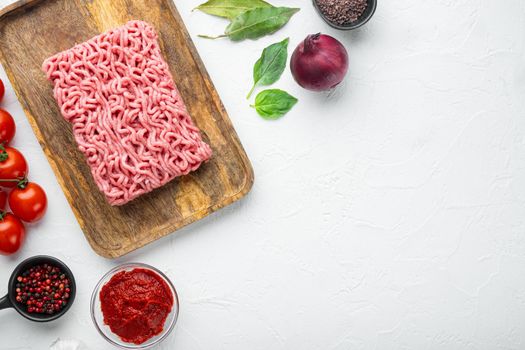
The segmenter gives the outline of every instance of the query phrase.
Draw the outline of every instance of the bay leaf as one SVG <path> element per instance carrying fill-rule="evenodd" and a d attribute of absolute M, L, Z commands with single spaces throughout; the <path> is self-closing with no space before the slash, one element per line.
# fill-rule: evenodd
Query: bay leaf
<path fill-rule="evenodd" d="M 199 10 L 208 14 L 217 16 L 227 18 L 231 20 L 233 19 L 242 13 L 256 8 L 265 7 L 272 7 L 272 5 L 265 1 L 261 0 L 210 0 L 194 8 Z"/>
<path fill-rule="evenodd" d="M 277 7 L 272 7 L 268 8 L 258 8 L 244 12 L 233 19 L 226 29 L 225 34 L 213 37 L 214 36 L 198 35 L 201 37 L 211 39 L 215 39 L 224 37 L 228 37 L 233 41 L 240 41 L 246 39 L 257 39 L 266 35 L 272 34 L 281 28 L 289 21 L 292 16 L 300 10 L 299 8 Z"/>

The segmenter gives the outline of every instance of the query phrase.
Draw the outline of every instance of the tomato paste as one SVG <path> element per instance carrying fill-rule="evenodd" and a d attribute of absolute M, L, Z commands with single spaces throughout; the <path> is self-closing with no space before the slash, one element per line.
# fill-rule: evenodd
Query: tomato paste
<path fill-rule="evenodd" d="M 150 270 L 142 268 L 136 268 L 130 271 L 122 271 L 114 275 L 102 288 L 100 294 L 101 307 L 104 318 L 104 323 L 108 325 L 113 333 L 117 335 L 125 342 L 137 344 L 141 344 L 163 331 L 164 324 L 173 306 L 174 301 L 172 292 L 167 283 L 156 273 Z"/>

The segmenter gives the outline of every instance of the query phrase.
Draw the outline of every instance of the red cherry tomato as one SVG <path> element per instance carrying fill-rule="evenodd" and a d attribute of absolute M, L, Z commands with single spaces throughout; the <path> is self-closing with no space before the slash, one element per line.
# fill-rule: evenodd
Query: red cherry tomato
<path fill-rule="evenodd" d="M 16 129 L 15 121 L 9 112 L 0 108 L 0 142 L 5 146 L 9 144 L 15 135 Z"/>
<path fill-rule="evenodd" d="M 4 84 L 3 83 L 1 79 L 0 80 L 0 102 L 1 102 L 4 96 L 5 90 Z"/>
<path fill-rule="evenodd" d="M 6 111 L 0 108 L 0 141 L 4 146 L 10 143 L 14 136 L 15 135 L 16 127 L 14 120 L 10 114 Z"/>
<path fill-rule="evenodd" d="M 15 181 L 0 182 L 0 187 L 13 187 L 17 185 L 19 181 L 27 177 L 28 172 L 28 168 L 27 163 L 23 155 L 19 151 L 14 148 L 10 147 L 5 147 L 4 150 L 0 150 L 0 179 L 6 179 L 10 180 L 12 179 Z"/>
<path fill-rule="evenodd" d="M 7 193 L 1 189 L 0 190 L 0 211 L 3 211 L 5 208 L 7 201 Z"/>
<path fill-rule="evenodd" d="M 17 187 L 10 192 L 8 199 L 10 207 L 14 215 L 25 222 L 35 222 L 41 219 L 45 213 L 47 208 L 47 198 L 43 189 L 36 183 L 29 182 L 21 187 Z"/>
<path fill-rule="evenodd" d="M 25 228 L 22 222 L 15 216 L 11 213 L 2 212 L 0 222 L 0 254 L 5 255 L 9 255 L 14 253 L 18 251 L 22 245 L 25 239 Z"/>

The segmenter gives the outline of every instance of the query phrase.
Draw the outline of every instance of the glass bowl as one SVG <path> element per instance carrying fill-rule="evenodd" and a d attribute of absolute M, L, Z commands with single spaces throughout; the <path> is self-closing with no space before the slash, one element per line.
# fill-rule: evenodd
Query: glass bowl
<path fill-rule="evenodd" d="M 157 269 L 149 265 L 138 263 L 128 263 L 117 266 L 106 273 L 100 280 L 95 287 L 91 297 L 91 302 L 90 309 L 93 322 L 99 333 L 110 343 L 121 348 L 128 349 L 148 349 L 162 342 L 172 331 L 177 321 L 179 309 L 179 302 L 177 293 L 175 288 L 167 276 Z M 125 342 L 117 335 L 112 332 L 108 325 L 104 324 L 104 320 L 101 308 L 100 297 L 99 297 L 102 287 L 117 273 L 124 271 L 130 271 L 136 268 L 140 268 L 149 270 L 159 275 L 168 285 L 172 293 L 174 301 L 172 309 L 165 322 L 162 332 L 141 344 L 137 344 Z"/>

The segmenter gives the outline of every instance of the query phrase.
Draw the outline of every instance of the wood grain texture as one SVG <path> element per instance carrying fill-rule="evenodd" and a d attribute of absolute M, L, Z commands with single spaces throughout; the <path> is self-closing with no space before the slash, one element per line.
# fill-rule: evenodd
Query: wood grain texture
<path fill-rule="evenodd" d="M 250 190 L 253 183 L 253 170 L 216 91 L 174 5 L 171 0 L 21 0 L 0 12 L 0 60 L 4 67 L 38 139 L 91 246 L 99 255 L 110 258 L 119 257 L 201 218 L 241 198 Z M 42 63 L 47 57 L 85 41 L 100 33 L 123 24 L 132 19 L 144 20 L 153 25 L 158 32 L 161 49 L 191 116 L 202 132 L 204 140 L 211 145 L 214 153 L 213 158 L 192 174 L 178 178 L 168 184 L 121 207 L 111 207 L 96 186 L 83 155 L 77 148 L 69 123 L 63 119 L 52 95 L 52 87 L 41 70 Z"/>

